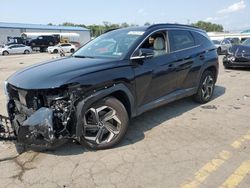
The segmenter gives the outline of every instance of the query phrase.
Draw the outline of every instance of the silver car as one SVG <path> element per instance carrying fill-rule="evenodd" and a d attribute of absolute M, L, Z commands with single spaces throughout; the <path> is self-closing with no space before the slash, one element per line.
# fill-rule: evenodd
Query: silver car
<path fill-rule="evenodd" d="M 0 48 L 0 54 L 2 55 L 17 54 L 28 54 L 32 52 L 32 49 L 28 46 L 26 46 L 22 44 L 12 44 L 10 45 L 6 45 L 2 48 Z"/>
<path fill-rule="evenodd" d="M 225 39 L 220 41 L 218 40 L 212 40 L 214 44 L 217 48 L 217 51 L 218 55 L 227 54 L 227 53 L 232 46 L 231 42 L 229 41 L 231 40 Z"/>

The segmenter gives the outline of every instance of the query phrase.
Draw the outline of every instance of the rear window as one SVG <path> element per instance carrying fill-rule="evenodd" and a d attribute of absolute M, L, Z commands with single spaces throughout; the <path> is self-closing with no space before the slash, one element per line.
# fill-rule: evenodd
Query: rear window
<path fill-rule="evenodd" d="M 172 30 L 170 31 L 169 32 L 170 44 L 170 48 L 171 52 L 186 49 L 195 46 L 195 41 L 192 35 L 189 31 L 181 30 Z"/>

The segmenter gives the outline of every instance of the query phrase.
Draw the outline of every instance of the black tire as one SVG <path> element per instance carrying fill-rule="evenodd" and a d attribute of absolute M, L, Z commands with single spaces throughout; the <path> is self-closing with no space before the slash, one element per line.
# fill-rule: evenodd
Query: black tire
<path fill-rule="evenodd" d="M 220 55 L 222 55 L 222 49 L 219 47 L 217 50 L 217 54 Z"/>
<path fill-rule="evenodd" d="M 56 49 L 52 52 L 54 53 L 58 53 L 58 50 Z"/>
<path fill-rule="evenodd" d="M 25 54 L 29 54 L 31 52 L 29 50 L 25 50 L 24 53 Z"/>
<path fill-rule="evenodd" d="M 6 56 L 4 55 L 9 55 L 9 52 L 8 51 L 4 51 L 3 50 L 2 55 Z"/>
<path fill-rule="evenodd" d="M 197 93 L 193 96 L 194 101 L 202 104 L 206 103 L 210 101 L 213 95 L 215 84 L 215 75 L 210 71 L 206 70 L 202 75 L 198 89 Z M 209 84 L 207 85 L 205 85 L 205 82 Z M 205 92 L 204 90 L 205 88 Z"/>
<path fill-rule="evenodd" d="M 71 49 L 70 52 L 73 53 L 76 51 L 73 49 Z"/>
<path fill-rule="evenodd" d="M 80 144 L 91 149 L 99 150 L 103 149 L 107 149 L 112 147 L 120 142 L 123 138 L 127 130 L 129 121 L 128 114 L 123 104 L 117 99 L 112 97 L 108 97 L 103 99 L 96 103 L 90 106 L 87 111 L 84 112 L 83 117 L 83 134 L 80 139 Z M 97 113 L 98 118 L 95 118 Z M 108 118 L 113 117 L 112 120 Z M 93 123 L 97 121 L 99 123 Z M 103 142 L 102 139 L 106 139 Z M 102 132 L 99 134 L 97 133 Z M 96 120 L 99 119 L 99 121 Z"/>

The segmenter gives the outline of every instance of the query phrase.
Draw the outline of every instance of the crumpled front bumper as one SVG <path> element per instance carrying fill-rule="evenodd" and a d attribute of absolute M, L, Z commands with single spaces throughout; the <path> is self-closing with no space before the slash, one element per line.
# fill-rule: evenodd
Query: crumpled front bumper
<path fill-rule="evenodd" d="M 48 108 L 43 107 L 36 111 L 26 119 L 24 120 L 22 116 L 23 115 L 15 115 L 14 119 L 11 120 L 11 123 L 16 135 L 18 143 L 27 146 L 35 148 L 45 148 L 43 149 L 53 148 L 65 143 L 65 140 L 60 140 L 55 137 L 53 125 L 53 112 L 52 110 Z"/>
<path fill-rule="evenodd" d="M 249 61 L 246 59 L 242 59 L 238 58 L 238 59 L 233 56 L 230 56 L 228 55 L 224 57 L 223 60 L 223 65 L 226 67 L 250 67 L 250 59 Z"/>

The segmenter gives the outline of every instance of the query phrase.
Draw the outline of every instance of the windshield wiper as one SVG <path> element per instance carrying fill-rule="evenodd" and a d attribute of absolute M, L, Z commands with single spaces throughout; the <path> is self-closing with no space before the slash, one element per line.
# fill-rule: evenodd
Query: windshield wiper
<path fill-rule="evenodd" d="M 84 56 L 76 55 L 72 57 L 79 58 L 95 58 L 91 56 Z"/>

